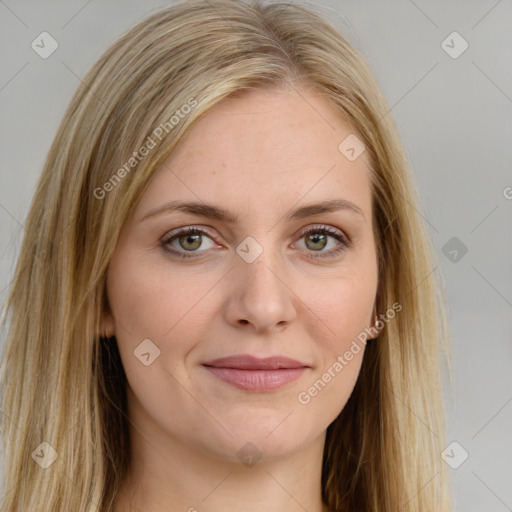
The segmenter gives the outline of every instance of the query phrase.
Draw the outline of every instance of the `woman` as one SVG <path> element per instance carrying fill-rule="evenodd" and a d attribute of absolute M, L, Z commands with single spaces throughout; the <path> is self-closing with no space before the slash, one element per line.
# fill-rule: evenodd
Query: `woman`
<path fill-rule="evenodd" d="M 93 67 L 74 96 L 53 142 L 26 223 L 26 231 L 6 309 L 11 317 L 2 365 L 2 429 L 5 469 L 3 511 L 165 511 L 183 510 L 435 512 L 451 510 L 446 470 L 440 455 L 445 446 L 439 355 L 450 356 L 441 282 L 434 280 L 435 257 L 423 222 L 416 188 L 390 110 L 368 65 L 330 23 L 298 4 L 188 0 L 151 15 L 121 37 Z"/>

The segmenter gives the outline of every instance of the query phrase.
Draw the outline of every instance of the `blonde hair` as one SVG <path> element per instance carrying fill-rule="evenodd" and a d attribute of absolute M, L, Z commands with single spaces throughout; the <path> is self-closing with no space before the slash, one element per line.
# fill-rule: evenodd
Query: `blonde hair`
<path fill-rule="evenodd" d="M 374 229 L 378 249 L 379 279 L 376 307 L 381 314 L 397 302 L 403 308 L 367 346 L 359 378 L 347 405 L 327 430 L 322 477 L 322 495 L 326 505 L 335 511 L 396 512 L 447 512 L 451 506 L 447 469 L 440 456 L 445 445 L 441 361 L 451 370 L 443 281 L 434 272 L 436 259 L 421 212 L 421 204 L 390 109 L 368 64 L 331 23 L 308 7 L 286 2 L 187 0 L 153 14 L 119 37 L 93 66 L 74 95 L 52 143 L 28 215 L 24 237 L 2 321 L 11 316 L 1 368 L 2 443 L 5 462 L 3 512 L 36 510 L 100 512 L 109 510 L 130 462 L 125 390 L 127 381 L 115 342 L 105 342 L 100 331 L 102 313 L 109 308 L 104 290 L 107 268 L 121 228 L 154 174 L 194 122 L 220 101 L 261 87 L 313 87 L 322 93 L 362 139 L 370 157 Z M 32 454 L 45 441 L 58 452 L 56 461 L 44 470 Z"/>

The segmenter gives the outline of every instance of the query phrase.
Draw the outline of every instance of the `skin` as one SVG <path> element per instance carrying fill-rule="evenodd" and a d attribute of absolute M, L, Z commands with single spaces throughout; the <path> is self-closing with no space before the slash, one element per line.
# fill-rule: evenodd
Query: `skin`
<path fill-rule="evenodd" d="M 367 152 L 351 162 L 338 150 L 339 143 L 354 131 L 323 97 L 306 88 L 253 91 L 217 104 L 194 126 L 156 174 L 122 230 L 107 276 L 107 290 L 111 313 L 104 315 L 104 328 L 116 337 L 128 381 L 128 404 L 133 458 L 132 467 L 115 502 L 115 512 L 206 511 L 327 512 L 321 500 L 321 463 L 326 430 L 346 404 L 359 374 L 365 346 L 306 406 L 298 401 L 299 392 L 307 391 L 350 346 L 360 332 L 373 325 L 377 287 L 377 255 L 371 220 L 372 211 Z M 263 392 L 242 391 L 213 377 L 200 363 L 233 354 L 285 355 L 310 365 L 301 377 L 276 390 Z M 233 224 L 181 211 L 168 212 L 141 220 L 148 212 L 169 201 L 177 199 L 219 205 L 240 217 Z M 339 197 L 353 202 L 362 210 L 364 217 L 346 209 L 288 221 L 283 216 L 297 207 Z M 167 253 L 159 241 L 166 235 L 186 225 L 208 230 L 199 240 L 175 237 L 166 247 L 194 256 L 185 260 Z M 350 247 L 333 255 L 340 242 L 330 236 L 315 242 L 315 232 L 303 236 L 305 229 L 328 226 L 350 239 Z M 238 255 L 235 249 L 250 235 L 264 250 L 251 264 Z M 159 348 L 161 354 L 147 367 L 133 353 L 145 338 Z M 236 454 L 250 441 L 262 458 L 253 466 L 245 466 Z"/>

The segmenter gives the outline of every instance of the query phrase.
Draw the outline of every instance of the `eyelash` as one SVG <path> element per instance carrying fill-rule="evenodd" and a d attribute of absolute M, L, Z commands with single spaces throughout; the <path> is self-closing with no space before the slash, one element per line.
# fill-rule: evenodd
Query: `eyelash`
<path fill-rule="evenodd" d="M 164 236 L 160 242 L 160 246 L 168 253 L 184 259 L 198 257 L 191 255 L 197 252 L 205 252 L 203 251 L 192 251 L 184 252 L 173 249 L 169 249 L 167 246 L 175 239 L 183 235 L 196 234 L 206 235 L 210 238 L 213 238 L 211 234 L 206 230 L 193 227 L 188 227 L 184 228 L 181 228 Z M 330 236 L 341 242 L 337 248 L 331 250 L 326 253 L 312 254 L 311 258 L 327 258 L 336 256 L 350 247 L 349 241 L 341 233 L 326 226 L 310 228 L 300 234 L 299 240 L 313 233 L 318 233 Z M 323 254 L 327 254 L 329 256 L 324 256 Z"/>

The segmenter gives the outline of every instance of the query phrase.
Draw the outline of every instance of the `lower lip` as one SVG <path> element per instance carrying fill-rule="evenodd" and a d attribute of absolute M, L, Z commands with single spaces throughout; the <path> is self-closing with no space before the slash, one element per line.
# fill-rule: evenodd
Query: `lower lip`
<path fill-rule="evenodd" d="M 306 367 L 269 370 L 250 370 L 216 367 L 202 365 L 219 379 L 232 385 L 242 390 L 253 391 L 265 391 L 279 388 L 290 382 L 295 380 L 301 376 L 307 368 Z"/>

